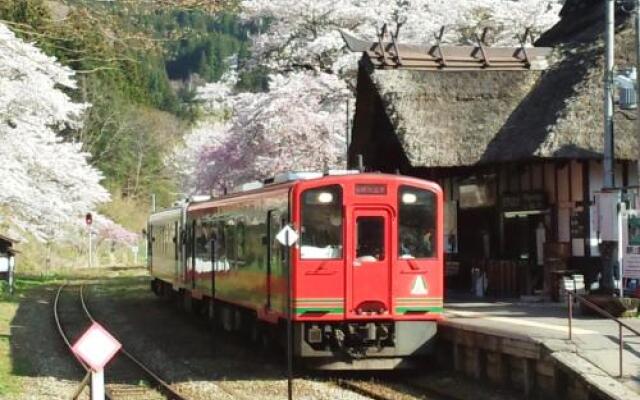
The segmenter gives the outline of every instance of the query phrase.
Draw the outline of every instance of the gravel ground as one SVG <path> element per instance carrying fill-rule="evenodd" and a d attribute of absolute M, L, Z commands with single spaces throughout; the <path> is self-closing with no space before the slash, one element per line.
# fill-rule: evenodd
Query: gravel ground
<path fill-rule="evenodd" d="M 13 359 L 19 360 L 26 365 L 22 368 L 27 376 L 21 377 L 21 384 L 24 392 L 19 395 L 12 397 L 7 396 L 6 399 L 69 399 L 83 376 L 83 371 L 70 356 L 55 327 L 52 310 L 56 288 L 51 287 L 33 289 L 21 301 L 16 315 L 11 324 L 11 349 Z"/>
<path fill-rule="evenodd" d="M 287 382 L 284 375 L 285 367 L 283 357 L 248 347 L 242 339 L 223 333 L 214 335 L 204 322 L 179 310 L 171 304 L 155 297 L 149 290 L 149 280 L 143 269 L 136 272 L 108 272 L 108 277 L 97 284 L 88 286 L 85 291 L 89 307 L 95 318 L 121 340 L 129 351 L 182 393 L 192 399 L 278 400 L 287 398 Z M 28 365 L 26 376 L 20 378 L 25 390 L 22 395 L 7 399 L 68 399 L 85 373 L 70 356 L 55 329 L 52 312 L 52 304 L 57 286 L 33 289 L 24 298 L 12 323 L 12 354 Z M 410 381 L 401 377 L 385 383 L 385 379 L 370 380 L 367 375 L 359 375 L 299 373 L 294 381 L 294 399 L 358 400 L 370 398 L 338 386 L 337 379 L 352 379 L 374 393 L 398 400 L 439 399 L 441 396 L 425 395 L 402 383 Z M 506 395 L 485 396 L 490 390 L 472 381 L 435 373 L 420 380 L 428 386 L 441 386 L 463 388 L 464 395 L 457 398 L 466 398 L 469 393 L 483 394 L 482 399 L 503 400 L 514 398 Z M 144 387 L 146 383 L 138 378 L 118 372 L 120 361 L 114 360 L 105 370 L 106 383 L 129 390 Z M 71 292 L 63 300 L 61 305 L 72 311 L 63 318 L 74 320 L 79 327 L 71 335 L 75 337 L 82 331 L 81 316 L 69 303 L 77 301 Z M 136 396 L 131 399 L 153 398 L 146 395 Z M 88 399 L 88 390 L 84 390 L 82 399 Z"/>
<path fill-rule="evenodd" d="M 195 399 L 287 399 L 287 382 L 283 375 L 283 364 L 273 360 L 273 355 L 262 354 L 254 348 L 243 346 L 243 342 L 224 334 L 218 334 L 216 342 L 205 323 L 176 309 L 173 305 L 156 298 L 148 289 L 149 279 L 142 278 L 135 280 L 127 280 L 121 283 L 112 280 L 109 285 L 97 285 L 87 290 L 89 307 L 97 320 L 101 321 L 122 341 L 132 354 L 148 365 L 166 380 L 175 384 L 179 391 Z M 331 400 L 335 399 L 358 400 L 367 398 L 327 382 L 306 378 L 296 378 L 294 382 L 295 399 L 308 399 Z M 115 288 L 118 297 L 112 296 Z"/>

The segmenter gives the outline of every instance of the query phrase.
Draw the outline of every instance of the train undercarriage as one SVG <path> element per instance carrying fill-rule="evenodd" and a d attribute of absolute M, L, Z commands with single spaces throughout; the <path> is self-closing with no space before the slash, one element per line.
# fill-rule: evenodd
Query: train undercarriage
<path fill-rule="evenodd" d="M 331 322 L 327 321 L 293 322 L 293 352 L 298 364 L 311 369 L 328 370 L 379 370 L 413 368 L 420 359 L 433 353 L 437 328 L 436 321 L 412 321 L 370 320 L 365 321 L 347 321 Z M 277 325 L 258 320 L 255 311 L 224 302 L 211 302 L 210 298 L 194 299 L 189 291 L 173 289 L 171 285 L 161 280 L 153 280 L 151 290 L 159 296 L 172 300 L 183 308 L 211 321 L 212 325 L 218 329 L 234 334 L 239 333 L 244 340 L 257 343 L 264 347 L 286 351 L 286 320 L 280 320 Z"/>

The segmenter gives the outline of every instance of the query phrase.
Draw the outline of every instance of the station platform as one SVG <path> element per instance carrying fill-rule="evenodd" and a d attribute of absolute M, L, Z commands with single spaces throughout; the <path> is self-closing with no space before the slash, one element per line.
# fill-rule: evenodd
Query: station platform
<path fill-rule="evenodd" d="M 453 344 L 454 363 L 457 369 L 480 378 L 485 377 L 498 383 L 513 383 L 517 381 L 528 396 L 540 397 L 540 393 L 574 399 L 640 399 L 640 337 L 624 330 L 623 377 L 619 377 L 619 357 L 618 324 L 611 320 L 583 316 L 578 308 L 574 307 L 573 330 L 573 340 L 568 339 L 568 310 L 566 304 L 513 301 L 488 301 L 484 299 L 451 295 L 445 303 L 445 318 L 440 327 L 443 338 Z M 640 319 L 626 318 L 624 322 L 640 330 Z"/>

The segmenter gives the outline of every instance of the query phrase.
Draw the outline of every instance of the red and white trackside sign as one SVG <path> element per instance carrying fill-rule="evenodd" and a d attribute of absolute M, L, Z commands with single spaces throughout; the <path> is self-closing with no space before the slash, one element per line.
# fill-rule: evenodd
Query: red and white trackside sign
<path fill-rule="evenodd" d="M 98 323 L 94 322 L 90 328 L 79 338 L 72 348 L 73 352 L 89 366 L 94 371 L 101 371 L 104 367 L 123 346 Z"/>

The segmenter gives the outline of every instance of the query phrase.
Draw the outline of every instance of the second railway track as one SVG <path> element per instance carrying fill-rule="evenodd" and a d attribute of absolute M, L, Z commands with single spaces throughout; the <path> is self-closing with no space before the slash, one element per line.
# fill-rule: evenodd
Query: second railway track
<path fill-rule="evenodd" d="M 157 399 L 188 400 L 185 396 L 180 393 L 153 371 L 130 353 L 124 346 L 107 371 L 106 395 L 110 400 L 128 399 Z M 77 286 L 61 285 L 56 293 L 53 309 L 55 322 L 62 339 L 70 352 L 73 341 L 95 320 L 89 310 L 85 301 L 83 286 Z M 75 358 L 86 373 L 83 383 L 88 380 L 89 367 L 79 359 Z M 77 299 L 73 301 L 62 294 L 77 291 Z"/>

